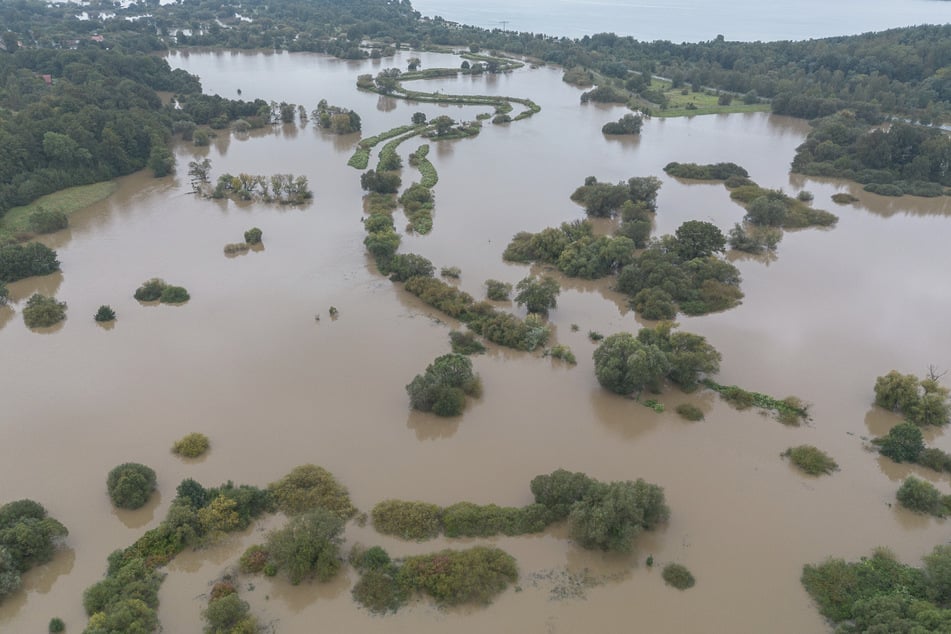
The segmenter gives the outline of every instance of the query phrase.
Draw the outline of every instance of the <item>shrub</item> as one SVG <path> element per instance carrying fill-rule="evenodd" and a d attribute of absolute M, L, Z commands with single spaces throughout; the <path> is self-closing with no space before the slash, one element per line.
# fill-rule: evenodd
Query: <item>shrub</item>
<path fill-rule="evenodd" d="M 474 334 L 470 332 L 452 331 L 449 334 L 452 350 L 455 353 L 466 355 L 481 354 L 485 352 L 486 348 L 481 342 L 477 340 Z"/>
<path fill-rule="evenodd" d="M 426 592 L 442 605 L 455 605 L 465 603 L 489 603 L 493 597 L 504 590 L 508 584 L 517 580 L 518 572 L 514 558 L 497 548 L 475 547 L 464 551 L 445 550 L 434 554 L 407 557 L 399 571 L 399 580 L 411 589 Z"/>
<path fill-rule="evenodd" d="M 261 243 L 263 234 L 262 229 L 254 227 L 244 232 L 244 236 L 246 244 L 252 245 Z"/>
<path fill-rule="evenodd" d="M 38 234 L 43 234 L 52 233 L 64 229 L 68 226 L 68 217 L 62 212 L 41 209 L 29 215 L 28 221 L 28 225 L 31 231 Z"/>
<path fill-rule="evenodd" d="M 498 280 L 490 279 L 485 282 L 487 290 L 487 298 L 494 301 L 504 301 L 508 300 L 512 290 L 512 285 Z"/>
<path fill-rule="evenodd" d="M 556 345 L 545 352 L 546 356 L 562 360 L 571 365 L 575 365 L 577 361 L 575 356 L 568 346 L 564 345 Z"/>
<path fill-rule="evenodd" d="M 442 528 L 441 516 L 443 511 L 439 506 L 423 502 L 417 502 L 397 500 L 386 500 L 377 504 L 371 512 L 373 525 L 376 530 L 384 534 L 394 535 L 409 540 L 421 540 L 430 539 L 437 536 Z"/>
<path fill-rule="evenodd" d="M 223 250 L 225 255 L 235 255 L 248 252 L 250 248 L 248 244 L 244 242 L 240 243 L 230 243 L 225 245 Z"/>
<path fill-rule="evenodd" d="M 830 457 L 822 451 L 815 447 L 810 445 L 803 445 L 787 449 L 782 455 L 788 457 L 801 470 L 811 475 L 815 475 L 830 474 L 839 468 L 837 463 Z"/>
<path fill-rule="evenodd" d="M 951 472 L 951 455 L 937 448 L 926 448 L 921 451 L 918 456 L 916 462 L 921 465 L 936 471 Z"/>
<path fill-rule="evenodd" d="M 180 286 L 173 286 L 169 285 L 163 289 L 159 299 L 163 303 L 170 303 L 174 304 L 183 303 L 189 301 L 190 296 L 186 289 Z"/>
<path fill-rule="evenodd" d="M 223 580 L 215 583 L 213 586 L 209 596 L 209 603 L 216 601 L 223 597 L 237 593 L 237 589 L 232 581 Z"/>
<path fill-rule="evenodd" d="M 65 631 L 65 623 L 61 618 L 55 617 L 50 620 L 48 627 L 48 631 L 51 633 L 60 633 Z"/>
<path fill-rule="evenodd" d="M 166 282 L 159 278 L 153 278 L 143 283 L 135 292 L 134 295 L 135 300 L 146 302 L 159 300 L 164 289 L 168 286 Z"/>
<path fill-rule="evenodd" d="M 669 585 L 681 590 L 687 589 L 695 585 L 695 579 L 691 572 L 684 566 L 676 563 L 671 563 L 664 567 L 662 574 L 664 581 Z"/>
<path fill-rule="evenodd" d="M 147 501 L 156 487 L 156 476 L 154 470 L 144 465 L 137 463 L 123 463 L 111 470 L 107 477 L 107 490 L 114 506 L 126 509 L 136 509 L 142 507 Z"/>
<path fill-rule="evenodd" d="M 209 449 L 210 445 L 208 437 L 200 433 L 190 433 L 175 442 L 172 448 L 172 452 L 188 458 L 195 458 L 205 453 Z"/>
<path fill-rule="evenodd" d="M 36 328 L 49 327 L 54 325 L 65 319 L 67 306 L 66 302 L 58 302 L 53 298 L 34 293 L 27 301 L 23 313 L 24 323 L 30 328 Z"/>
<path fill-rule="evenodd" d="M 350 501 L 347 489 L 336 480 L 331 473 L 319 466 L 309 464 L 296 467 L 288 474 L 276 482 L 268 486 L 278 509 L 289 515 L 297 514 L 320 508 L 324 508 L 345 519 L 353 517 L 357 511 Z"/>
<path fill-rule="evenodd" d="M 857 202 L 859 199 L 851 194 L 845 193 L 836 193 L 831 196 L 833 201 L 839 204 L 848 204 L 853 202 Z"/>
<path fill-rule="evenodd" d="M 873 443 L 879 446 L 880 453 L 896 462 L 908 462 L 913 463 L 918 461 L 920 455 L 924 449 L 924 443 L 921 430 L 913 424 L 905 422 L 894 426 L 884 438 L 874 439 Z"/>
<path fill-rule="evenodd" d="M 280 570 L 285 571 L 292 584 L 296 585 L 306 578 L 315 578 L 319 581 L 327 581 L 336 575 L 340 567 L 339 550 L 344 523 L 340 516 L 321 507 L 313 511 L 292 518 L 285 527 L 269 534 L 266 547 L 271 561 Z"/>
<path fill-rule="evenodd" d="M 943 518 L 951 509 L 951 500 L 944 496 L 929 482 L 910 476 L 905 480 L 896 493 L 896 497 L 901 506 L 918 513 L 927 514 Z"/>
<path fill-rule="evenodd" d="M 267 550 L 262 545 L 256 544 L 247 548 L 241 556 L 239 560 L 239 570 L 243 573 L 250 574 L 259 573 L 264 569 L 268 562 L 269 555 Z"/>
<path fill-rule="evenodd" d="M 106 305 L 101 305 L 94 316 L 94 320 L 97 322 L 107 322 L 112 321 L 116 319 L 116 313 L 110 306 Z"/>
<path fill-rule="evenodd" d="M 397 578 L 397 570 L 394 565 L 381 568 L 372 568 L 363 572 L 352 590 L 352 595 L 355 600 L 373 613 L 380 614 L 396 611 L 408 601 L 409 595 L 404 583 Z"/>
<path fill-rule="evenodd" d="M 675 411 L 683 418 L 689 421 L 698 421 L 704 418 L 703 411 L 695 405 L 688 403 L 684 403 L 676 407 Z"/>

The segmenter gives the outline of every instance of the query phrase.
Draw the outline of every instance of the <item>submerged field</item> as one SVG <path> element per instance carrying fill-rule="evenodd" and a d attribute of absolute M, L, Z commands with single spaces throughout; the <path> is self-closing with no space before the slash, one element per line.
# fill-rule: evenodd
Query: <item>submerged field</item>
<path fill-rule="evenodd" d="M 460 417 L 448 420 L 410 410 L 404 386 L 449 346 L 448 332 L 460 326 L 381 276 L 365 250 L 360 172 L 347 165 L 360 135 L 332 136 L 314 126 L 286 125 L 242 135 L 221 132 L 208 148 L 176 145 L 177 174 L 160 180 L 140 173 L 119 180 L 115 194 L 70 216 L 70 229 L 40 238 L 59 253 L 63 273 L 9 284 L 13 306 L 0 307 L 4 414 L 0 423 L 0 476 L 5 500 L 35 498 L 70 529 L 67 547 L 50 563 L 25 575 L 25 589 L 0 604 L 0 630 L 41 632 L 53 615 L 82 631 L 82 590 L 102 577 L 110 551 L 130 544 L 163 519 L 179 482 L 189 476 L 211 487 L 227 480 L 265 486 L 301 463 L 321 464 L 345 484 L 360 511 L 388 498 L 521 506 L 531 502 L 530 479 L 561 467 L 607 481 L 644 479 L 663 487 L 672 513 L 667 525 L 638 537 L 632 555 L 610 555 L 579 549 L 560 524 L 539 535 L 405 542 L 350 523 L 346 543 L 380 544 L 396 557 L 487 543 L 509 551 L 518 562 L 520 593 L 510 589 L 488 606 L 438 609 L 424 599 L 392 616 L 377 617 L 359 609 L 349 594 L 357 575 L 349 568 L 327 585 L 260 578 L 240 595 L 277 632 L 335 631 L 388 632 L 615 632 L 636 625 L 646 631 L 819 632 L 827 629 L 798 580 L 803 566 L 831 555 L 854 560 L 882 544 L 911 564 L 947 538 L 944 523 L 895 507 L 894 491 L 909 472 L 931 480 L 946 494 L 947 482 L 919 467 L 895 464 L 866 449 L 862 439 L 885 434 L 900 418 L 872 406 L 874 378 L 893 369 L 922 375 L 930 363 L 948 369 L 951 253 L 944 246 L 951 207 L 947 199 L 883 198 L 849 183 L 791 176 L 788 163 L 809 129 L 804 122 L 761 112 L 646 121 L 637 138 L 607 139 L 599 130 L 626 110 L 579 103 L 580 90 L 562 83 L 560 69 L 525 67 L 509 74 L 429 80 L 421 90 L 530 98 L 543 110 L 522 122 L 486 126 L 475 138 L 433 142 L 427 156 L 438 172 L 431 234 L 405 234 L 406 219 L 394 212 L 403 252 L 421 254 L 440 267 L 460 267 L 459 287 L 481 300 L 487 278 L 513 283 L 542 267 L 505 263 L 500 256 L 513 235 L 584 217 L 568 196 L 591 175 L 611 184 L 638 175 L 662 179 L 653 236 L 672 232 L 685 220 L 708 220 L 727 232 L 745 213 L 721 184 L 678 181 L 662 172 L 668 162 L 740 163 L 760 186 L 815 194 L 814 205 L 840 215 L 835 228 L 787 231 L 775 257 L 730 256 L 742 274 L 743 303 L 727 312 L 679 319 L 682 329 L 704 335 L 723 355 L 717 382 L 779 397 L 795 394 L 810 404 L 811 422 L 791 428 L 751 410 L 738 412 L 709 390 L 686 394 L 671 388 L 658 397 L 662 414 L 598 387 L 588 332 L 635 332 L 642 324 L 610 282 L 563 278 L 557 307 L 549 315 L 556 341 L 571 347 L 578 365 L 491 345 L 473 360 L 484 389 Z M 414 111 L 473 121 L 486 107 L 419 104 L 356 90 L 356 75 L 407 64 L 405 52 L 392 61 L 346 62 L 309 54 L 193 53 L 172 54 L 170 64 L 201 76 L 206 92 L 315 106 L 321 98 L 360 113 L 364 138 L 409 123 Z M 210 583 L 283 519 L 272 516 L 208 549 L 185 552 L 169 564 L 158 615 L 166 632 L 197 631 Z M 187 163 L 210 157 L 213 174 L 306 174 L 315 198 L 300 207 L 196 198 L 188 182 Z M 156 469 L 159 494 L 140 511 L 114 511 L 105 492 L 106 472 L 128 460 Z M 35 290 L 69 303 L 68 319 L 51 332 L 30 332 L 18 312 Z M 142 306 L 131 297 L 137 286 L 155 276 L 187 287 L 192 299 L 182 306 Z M 841 471 L 820 479 L 801 474 L 779 454 L 804 443 L 827 451 Z M 196 430 L 212 439 L 210 453 L 185 461 L 168 450 L 176 439 Z M 221 250 L 251 227 L 262 228 L 264 248 L 230 259 Z M 671 561 L 688 566 L 698 584 L 683 593 L 665 585 L 660 570 Z M 107 331 L 91 319 L 100 304 L 114 306 L 119 320 Z M 422 54 L 422 68 L 459 65 L 455 55 Z M 703 420 L 687 423 L 674 410 L 685 401 L 701 409 Z M 829 198 L 836 192 L 851 192 L 859 202 L 838 207 Z M 928 445 L 951 449 L 940 432 L 928 431 Z M 424 141 L 418 138 L 398 146 L 404 160 Z M 403 186 L 420 177 L 415 168 L 404 166 Z M 513 303 L 497 306 L 524 315 Z"/>

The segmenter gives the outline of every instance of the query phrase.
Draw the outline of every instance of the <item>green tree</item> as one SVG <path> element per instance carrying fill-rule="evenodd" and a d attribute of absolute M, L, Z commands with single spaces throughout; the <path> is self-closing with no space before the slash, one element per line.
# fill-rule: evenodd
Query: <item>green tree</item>
<path fill-rule="evenodd" d="M 34 293 L 27 301 L 23 311 L 24 323 L 30 328 L 50 327 L 65 319 L 67 306 L 66 302 L 58 302 L 55 298 L 49 297 Z"/>
<path fill-rule="evenodd" d="M 529 312 L 546 314 L 549 309 L 556 307 L 557 299 L 560 289 L 558 282 L 553 277 L 545 276 L 540 279 L 535 277 L 527 277 L 521 280 L 515 287 L 518 292 L 515 297 L 515 301 L 519 306 L 524 305 Z"/>
<path fill-rule="evenodd" d="M 0 280 L 7 282 L 12 282 L 32 276 L 45 275 L 60 270 L 60 264 L 55 251 L 38 242 L 30 242 L 25 245 L 17 244 L 0 245 Z"/>
<path fill-rule="evenodd" d="M 924 444 L 922 432 L 916 425 L 905 422 L 893 427 L 885 437 L 875 441 L 879 446 L 880 453 L 899 463 L 903 462 L 916 463 L 919 456 L 924 449 Z"/>
<path fill-rule="evenodd" d="M 726 240 L 720 229 L 711 223 L 703 221 L 692 220 L 683 223 L 675 232 L 676 241 L 676 250 L 681 259 L 685 261 L 700 257 L 707 257 L 725 250 Z"/>
<path fill-rule="evenodd" d="M 340 567 L 339 548 L 342 542 L 344 520 L 326 509 L 319 508 L 313 511 L 292 518 L 285 527 L 272 532 L 268 537 L 267 548 L 271 561 L 281 570 L 285 571 L 292 584 L 297 585 L 304 579 L 315 578 L 319 581 L 327 581 L 336 575 Z"/>
<path fill-rule="evenodd" d="M 669 510 L 665 503 L 662 488 L 639 479 L 637 482 L 614 482 L 609 484 L 597 483 L 581 501 L 574 504 L 569 515 L 569 534 L 584 548 L 623 552 L 630 552 L 635 537 L 644 529 L 651 530 L 669 517 Z"/>
<path fill-rule="evenodd" d="M 567 518 L 573 505 L 583 499 L 598 482 L 581 472 L 572 472 L 562 469 L 558 469 L 550 474 L 537 476 L 531 481 L 530 488 L 536 502 L 543 505 L 548 509 L 553 521 L 557 521 Z"/>
<path fill-rule="evenodd" d="M 875 385 L 875 404 L 888 410 L 906 412 L 910 411 L 917 402 L 919 397 L 919 381 L 917 377 L 911 374 L 903 375 L 892 369 L 887 375 L 877 377 Z"/>
<path fill-rule="evenodd" d="M 210 601 L 206 609 L 202 613 L 207 625 L 204 630 L 206 634 L 252 634 L 257 631 L 256 621 L 249 613 L 249 604 L 241 599 L 236 593 L 233 592 Z"/>
<path fill-rule="evenodd" d="M 657 345 L 644 343 L 628 333 L 618 333 L 604 339 L 594 353 L 595 372 L 599 382 L 602 386 L 618 394 L 627 395 L 647 389 L 658 390 L 664 377 L 671 369 L 670 361 L 665 353 Z"/>
<path fill-rule="evenodd" d="M 941 517 L 945 516 L 949 511 L 947 503 L 938 490 L 930 483 L 910 475 L 897 490 L 896 497 L 899 503 L 904 507 L 915 512 Z"/>
<path fill-rule="evenodd" d="M 111 470 L 107 477 L 107 490 L 114 505 L 119 508 L 130 509 L 136 509 L 144 506 L 156 487 L 156 476 L 154 470 L 144 465 L 137 463 L 123 463 Z"/>
<path fill-rule="evenodd" d="M 481 383 L 478 377 L 473 373 L 471 360 L 463 354 L 452 353 L 438 357 L 427 367 L 424 373 L 416 376 L 406 387 L 412 408 L 422 411 L 430 411 L 441 416 L 455 416 L 461 414 L 464 407 L 466 395 L 478 395 L 481 391 Z"/>
<path fill-rule="evenodd" d="M 413 124 L 418 125 L 425 123 L 427 119 L 425 113 L 421 112 L 416 112 L 412 114 L 411 120 Z"/>
<path fill-rule="evenodd" d="M 937 604 L 944 607 L 951 605 L 951 545 L 937 545 L 930 554 L 924 557 L 924 580 L 928 597 Z"/>
<path fill-rule="evenodd" d="M 261 243 L 263 234 L 262 229 L 254 227 L 244 232 L 244 236 L 246 244 L 252 245 Z"/>

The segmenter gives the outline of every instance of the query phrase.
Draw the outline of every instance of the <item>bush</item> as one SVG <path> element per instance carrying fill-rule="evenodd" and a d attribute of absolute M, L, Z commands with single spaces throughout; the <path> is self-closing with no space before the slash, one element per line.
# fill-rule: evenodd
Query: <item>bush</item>
<path fill-rule="evenodd" d="M 168 286 L 166 282 L 159 278 L 153 278 L 143 283 L 135 292 L 134 297 L 136 300 L 145 302 L 152 301 L 157 301 L 161 296 L 164 289 Z"/>
<path fill-rule="evenodd" d="M 449 334 L 452 350 L 454 353 L 466 355 L 481 354 L 485 352 L 486 348 L 481 342 L 477 340 L 474 334 L 470 332 L 452 331 Z"/>
<path fill-rule="evenodd" d="M 169 285 L 164 288 L 159 298 L 160 303 L 180 304 L 189 301 L 190 296 L 186 289 L 182 287 Z"/>
<path fill-rule="evenodd" d="M 173 453 L 189 458 L 195 458 L 205 453 L 210 447 L 210 443 L 208 437 L 200 433 L 190 433 L 175 442 L 172 447 Z"/>
<path fill-rule="evenodd" d="M 683 418 L 689 421 L 695 422 L 703 419 L 704 417 L 703 411 L 695 405 L 688 403 L 684 403 L 676 407 L 675 411 Z"/>
<path fill-rule="evenodd" d="M 504 301 L 508 300 L 512 290 L 512 285 L 498 280 L 490 279 L 485 282 L 487 290 L 487 298 L 494 301 Z"/>
<path fill-rule="evenodd" d="M 382 568 L 372 568 L 363 572 L 352 590 L 352 597 L 359 603 L 375 614 L 383 614 L 396 611 L 408 601 L 409 594 L 404 584 L 398 579 L 395 566 L 389 566 Z"/>
<path fill-rule="evenodd" d="M 94 316 L 94 320 L 97 322 L 107 322 L 112 321 L 116 319 L 116 313 L 110 306 L 106 305 L 101 305 Z"/>
<path fill-rule="evenodd" d="M 577 361 L 575 356 L 568 346 L 564 345 L 556 345 L 545 352 L 545 355 L 554 358 L 562 360 L 571 365 L 576 365 Z"/>
<path fill-rule="evenodd" d="M 373 526 L 380 533 L 394 535 L 409 540 L 424 540 L 436 537 L 442 529 L 442 524 L 441 520 L 442 510 L 439 506 L 427 503 L 397 500 L 386 500 L 377 504 L 371 512 Z"/>
<path fill-rule="evenodd" d="M 336 480 L 331 473 L 319 466 L 309 464 L 296 467 L 287 475 L 268 487 L 278 509 L 289 515 L 297 514 L 320 508 L 327 509 L 341 518 L 348 519 L 356 514 L 357 510 L 351 503 L 347 489 Z"/>
<path fill-rule="evenodd" d="M 951 472 L 951 455 L 937 448 L 925 448 L 918 455 L 916 463 L 936 471 L 943 472 Z"/>
<path fill-rule="evenodd" d="M 442 605 L 456 605 L 466 603 L 486 604 L 519 576 L 515 559 L 497 548 L 475 547 L 464 551 L 445 550 L 434 554 L 407 557 L 399 571 L 399 580 L 411 589 L 426 592 Z"/>
<path fill-rule="evenodd" d="M 284 528 L 271 532 L 268 538 L 266 547 L 271 561 L 280 570 L 285 571 L 292 584 L 297 585 L 304 579 L 315 578 L 319 581 L 327 581 L 336 575 L 340 567 L 339 552 L 344 524 L 344 520 L 339 516 L 321 507 L 313 511 L 292 518 Z"/>
<path fill-rule="evenodd" d="M 905 480 L 896 493 L 896 497 L 901 506 L 918 513 L 927 514 L 943 518 L 951 509 L 951 502 L 945 497 L 930 483 L 919 479 L 911 475 Z"/>
<path fill-rule="evenodd" d="M 684 590 L 695 586 L 695 579 L 692 574 L 685 566 L 675 563 L 671 563 L 664 567 L 662 574 L 664 580 L 667 584 L 680 590 Z"/>
<path fill-rule="evenodd" d="M 787 449 L 782 455 L 789 458 L 799 469 L 811 475 L 815 475 L 830 474 L 839 468 L 837 463 L 829 456 L 814 446 L 808 445 L 803 445 Z"/>
<path fill-rule="evenodd" d="M 24 322 L 28 328 L 36 328 L 49 327 L 54 325 L 65 319 L 67 306 L 66 302 L 58 302 L 53 298 L 34 293 L 27 301 L 23 313 Z"/>
<path fill-rule="evenodd" d="M 236 593 L 232 592 L 221 597 L 212 599 L 202 614 L 208 625 L 204 631 L 210 634 L 254 634 L 257 630 L 257 620 L 249 614 L 249 604 L 241 599 Z"/>
<path fill-rule="evenodd" d="M 247 244 L 252 245 L 261 243 L 263 234 L 262 229 L 254 227 L 244 232 L 244 239 Z"/>
<path fill-rule="evenodd" d="M 48 627 L 48 631 L 51 633 L 59 633 L 65 631 L 65 623 L 61 618 L 55 617 L 50 620 Z"/>
<path fill-rule="evenodd" d="M 137 509 L 145 505 L 152 493 L 156 487 L 156 474 L 150 467 L 137 463 L 123 463 L 111 470 L 107 477 L 107 490 L 114 506 L 125 509 Z"/>
<path fill-rule="evenodd" d="M 223 249 L 225 255 L 233 256 L 239 254 L 245 253 L 249 251 L 250 247 L 247 243 L 243 242 L 241 243 L 230 243 L 225 245 Z"/>
<path fill-rule="evenodd" d="M 42 234 L 52 233 L 64 229 L 68 226 L 68 218 L 63 212 L 55 211 L 41 210 L 31 213 L 28 219 L 28 226 L 33 233 Z"/>
<path fill-rule="evenodd" d="M 261 545 L 256 544 L 248 547 L 239 559 L 239 568 L 242 573 L 251 574 L 261 572 L 267 564 L 269 556 L 268 551 Z"/>
<path fill-rule="evenodd" d="M 466 395 L 477 396 L 481 393 L 481 381 L 472 371 L 472 362 L 466 357 L 455 352 L 437 358 L 426 370 L 424 374 L 418 375 L 406 387 L 412 408 L 427 412 L 431 411 L 440 416 L 455 416 L 461 414 L 464 407 Z"/>

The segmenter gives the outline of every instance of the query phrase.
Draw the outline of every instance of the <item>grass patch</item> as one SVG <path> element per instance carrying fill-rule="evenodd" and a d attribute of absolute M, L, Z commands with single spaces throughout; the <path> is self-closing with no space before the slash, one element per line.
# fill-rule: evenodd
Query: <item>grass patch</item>
<path fill-rule="evenodd" d="M 673 88 L 671 83 L 652 78 L 651 89 L 663 93 L 669 102 L 666 108 L 651 108 L 652 116 L 663 117 L 692 116 L 710 114 L 770 111 L 770 105 L 765 103 L 745 104 L 740 96 L 734 96 L 730 105 L 719 105 L 719 95 L 713 92 L 689 92 L 685 95 L 682 88 Z"/>
<path fill-rule="evenodd" d="M 427 156 L 430 148 L 429 144 L 423 144 L 413 153 L 409 156 L 409 164 L 419 170 L 421 175 L 420 185 L 427 188 L 432 188 L 438 183 L 438 174 L 432 163 L 428 160 Z"/>
<path fill-rule="evenodd" d="M 116 191 L 118 184 L 114 181 L 105 181 L 98 183 L 68 188 L 43 196 L 27 205 L 9 209 L 0 220 L 0 242 L 5 237 L 18 233 L 30 231 L 29 218 L 34 213 L 42 210 L 60 212 L 68 216 L 74 212 L 89 206 L 106 198 Z"/>
<path fill-rule="evenodd" d="M 824 452 L 813 446 L 809 445 L 800 445 L 800 446 L 789 448 L 781 456 L 790 458 L 794 465 L 804 472 L 811 475 L 817 475 L 830 474 L 839 469 L 838 466 L 834 459 L 833 459 Z"/>
<path fill-rule="evenodd" d="M 808 408 L 799 398 L 792 396 L 780 400 L 765 394 L 747 391 L 735 386 L 727 386 L 719 384 L 709 379 L 703 381 L 705 386 L 719 393 L 722 398 L 738 409 L 742 410 L 754 406 L 765 410 L 774 412 L 777 420 L 785 424 L 798 425 L 801 421 L 809 419 Z"/>

